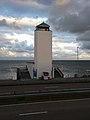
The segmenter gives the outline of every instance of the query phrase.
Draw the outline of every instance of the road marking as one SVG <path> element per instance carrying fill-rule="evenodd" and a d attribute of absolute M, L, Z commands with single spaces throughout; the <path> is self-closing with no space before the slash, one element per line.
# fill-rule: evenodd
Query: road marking
<path fill-rule="evenodd" d="M 18 114 L 21 116 L 26 116 L 31 115 L 44 114 L 48 113 L 48 111 L 40 111 L 42 112 L 38 112 L 26 113 Z"/>
<path fill-rule="evenodd" d="M 44 87 L 46 88 L 50 89 L 48 88 L 54 88 L 52 89 L 57 88 L 59 88 L 59 86 L 52 86 L 48 87 Z"/>

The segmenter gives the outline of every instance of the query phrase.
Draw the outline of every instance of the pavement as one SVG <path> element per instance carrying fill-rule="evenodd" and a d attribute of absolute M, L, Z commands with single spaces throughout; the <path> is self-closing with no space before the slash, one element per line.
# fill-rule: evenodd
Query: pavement
<path fill-rule="evenodd" d="M 66 100 L 54 101 L 41 102 L 31 103 L 18 104 L 8 105 L 0 105 L 0 120 L 90 120 L 90 100 L 89 98 L 87 99 Z"/>

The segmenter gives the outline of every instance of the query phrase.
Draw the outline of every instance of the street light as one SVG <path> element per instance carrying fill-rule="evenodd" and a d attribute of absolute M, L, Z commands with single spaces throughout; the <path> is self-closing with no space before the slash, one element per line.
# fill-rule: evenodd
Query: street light
<path fill-rule="evenodd" d="M 75 77 L 78 77 L 79 75 L 79 61 L 78 63 L 79 57 L 79 47 L 77 47 L 77 63 L 76 61 L 77 65 L 76 63 L 77 67 L 77 71 L 75 75 Z"/>
<path fill-rule="evenodd" d="M 79 63 L 78 63 L 79 59 L 79 47 L 77 47 L 77 65 L 78 65 L 77 68 L 77 78 L 79 75 Z"/>
<path fill-rule="evenodd" d="M 79 59 L 79 47 L 77 47 L 77 62 Z"/>

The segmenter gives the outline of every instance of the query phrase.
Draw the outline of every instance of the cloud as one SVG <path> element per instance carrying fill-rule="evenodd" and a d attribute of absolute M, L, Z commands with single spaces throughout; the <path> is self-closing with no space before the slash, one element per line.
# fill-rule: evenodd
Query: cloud
<path fill-rule="evenodd" d="M 84 49 L 89 50 L 89 51 L 85 51 L 88 53 L 90 53 L 90 46 L 90 41 L 83 41 L 81 44 L 81 49 Z"/>
<path fill-rule="evenodd" d="M 77 47 L 78 46 L 80 47 L 80 51 L 82 50 L 83 52 L 79 54 L 81 55 L 82 57 L 84 53 L 84 59 L 86 54 L 86 59 L 89 53 L 90 55 L 90 0 L 70 0 L 65 2 L 67 3 L 65 4 L 59 4 L 58 2 L 54 3 L 49 13 L 49 23 L 51 23 L 55 31 L 56 29 L 57 33 L 60 32 L 69 33 L 76 36 Z M 69 49 L 69 47 L 67 50 L 67 54 Z M 64 2 L 65 1 L 61 2 L 64 3 Z M 72 42 L 71 41 L 69 42 L 68 43 Z M 74 39 L 71 40 L 73 41 Z M 73 54 L 74 56 L 74 53 Z"/>
<path fill-rule="evenodd" d="M 78 12 L 78 13 L 69 12 L 68 14 L 66 11 L 66 14 L 62 16 L 58 15 L 58 19 L 57 17 L 54 22 L 54 24 L 52 19 L 51 21 L 58 32 L 59 31 L 65 31 L 73 33 L 81 33 L 86 31 L 90 29 L 90 13 L 89 15 L 90 11 L 90 6 L 86 6 L 83 10 Z"/>
<path fill-rule="evenodd" d="M 18 4 L 16 3 L 26 6 L 24 5 L 29 6 L 39 9 L 42 9 L 44 6 L 45 8 L 45 6 L 47 2 L 47 0 L 46 1 L 46 2 L 42 0 L 43 1 L 39 0 L 15 0 L 17 1 L 13 1 L 15 5 L 15 3 Z"/>
<path fill-rule="evenodd" d="M 77 37 L 77 41 L 79 44 L 81 49 L 87 50 L 85 51 L 88 53 L 90 53 L 90 31 L 86 31 L 85 33 L 81 34 Z M 88 52 L 88 50 L 89 50 L 89 51 Z"/>
<path fill-rule="evenodd" d="M 46 10 L 44 9 L 47 9 L 48 11 L 49 7 L 47 4 L 43 4 L 48 2 L 44 2 L 43 0 L 43 2 L 36 0 L 2 0 L 4 1 L 1 0 L 0 3 L 0 14 L 11 16 L 16 17 L 32 16 L 35 17 L 37 15 L 42 16 L 46 16 L 44 15 L 48 14 Z"/>
<path fill-rule="evenodd" d="M 53 34 L 53 57 L 57 59 L 75 59 L 77 45 L 79 45 L 80 49 L 80 50 L 84 51 L 80 54 L 81 56 L 84 52 L 84 59 L 86 54 L 86 56 L 88 56 L 90 48 L 89 44 L 89 40 L 90 34 L 89 36 L 90 26 L 90 0 L 0 0 L 0 48 L 1 52 L 0 55 L 4 56 L 4 55 L 8 57 L 9 56 L 18 57 L 22 56 L 23 57 L 32 56 L 34 55 L 33 50 L 33 40 L 34 38 L 33 33 L 35 26 L 41 22 L 48 20 L 50 24 L 50 27 L 52 24 L 52 31 L 56 34 L 56 38 Z M 38 16 L 37 18 L 35 17 Z M 48 19 L 49 16 L 49 21 Z"/>
<path fill-rule="evenodd" d="M 4 19 L 3 18 L 0 22 L 0 26 L 8 26 L 7 21 Z"/>
<path fill-rule="evenodd" d="M 90 31 L 86 31 L 86 32 L 79 35 L 77 39 L 77 41 L 83 41 L 87 42 L 88 40 L 90 43 Z"/>
<path fill-rule="evenodd" d="M 16 25 L 16 22 L 8 23 L 6 19 L 2 19 L 1 21 L 0 19 L 0 27 L 6 27 L 19 30 L 22 29 L 20 27 Z"/>
<path fill-rule="evenodd" d="M 15 57 L 26 57 L 33 56 L 34 52 L 34 48 L 33 45 L 29 45 L 31 46 L 27 45 L 27 41 L 24 41 L 20 42 L 17 40 L 14 42 L 9 42 L 11 41 L 3 42 L 3 45 L 0 46 L 0 56 L 8 57 L 6 56 Z"/>
<path fill-rule="evenodd" d="M 41 4 L 45 6 L 45 5 L 48 6 L 52 5 L 54 0 L 34 0 L 35 1 L 39 4 Z M 32 1 L 33 1 L 33 0 L 32 0 Z"/>
<path fill-rule="evenodd" d="M 63 6 L 66 5 L 71 1 L 69 0 L 56 0 L 54 1 L 56 4 L 57 5 Z"/>
<path fill-rule="evenodd" d="M 59 4 L 55 4 L 53 5 L 49 16 L 49 20 L 53 25 L 56 29 L 56 30 L 72 32 L 76 33 L 85 31 L 85 30 L 89 29 L 88 27 L 90 24 L 90 1 L 88 0 L 60 0 L 64 2 L 62 3 L 68 3 L 63 6 L 61 3 L 61 7 Z"/>
<path fill-rule="evenodd" d="M 20 43 L 17 39 L 15 42 L 16 43 L 14 43 L 12 48 L 11 51 L 16 51 L 14 52 L 23 53 L 21 52 L 25 53 L 23 52 L 28 53 L 33 53 L 34 48 L 32 44 L 29 46 L 27 45 L 27 41 L 26 40 L 21 42 Z"/>
<path fill-rule="evenodd" d="M 53 52 L 52 50 L 53 55 L 53 59 L 56 59 L 54 58 L 62 60 L 63 59 L 67 60 L 72 59 L 76 59 L 76 52 L 77 44 L 72 42 L 73 43 L 65 43 L 67 42 L 63 43 L 65 42 L 54 41 L 52 44 L 52 46 Z"/>
<path fill-rule="evenodd" d="M 16 1 L 12 0 L 0 0 L 0 4 L 11 3 L 17 3 L 24 4 L 28 4 L 32 5 L 33 4 L 46 5 L 52 5 L 54 3 L 61 5 L 63 4 L 67 4 L 70 0 L 14 0 Z"/>
<path fill-rule="evenodd" d="M 17 30 L 19 30 L 23 31 L 23 27 L 25 32 L 25 29 L 28 29 L 26 30 L 34 28 L 32 29 L 34 30 L 35 25 L 38 24 L 47 19 L 48 18 L 43 17 L 45 18 L 37 17 L 38 18 L 34 17 L 35 18 L 31 17 L 18 17 L 20 18 L 16 17 L 12 17 L 4 16 L 0 16 L 0 25 L 1 27 L 5 27 Z"/>
<path fill-rule="evenodd" d="M 10 34 L 6 33 L 4 34 L 0 34 L 0 56 L 3 57 L 26 57 L 24 58 L 28 57 L 32 57 L 33 59 L 34 53 L 34 48 L 32 43 L 30 44 L 28 44 L 28 40 L 25 40 L 25 38 L 28 36 L 25 34 L 23 35 L 26 36 L 26 37 L 25 37 L 21 40 L 20 41 L 19 37 L 22 36 L 22 34 L 18 36 L 18 34 Z M 28 37 L 29 41 L 32 41 L 30 37 L 30 35 L 28 35 L 29 39 Z"/>

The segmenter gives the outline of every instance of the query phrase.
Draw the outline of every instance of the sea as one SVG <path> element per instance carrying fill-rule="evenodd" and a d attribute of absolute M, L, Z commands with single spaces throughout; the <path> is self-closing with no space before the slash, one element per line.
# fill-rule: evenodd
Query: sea
<path fill-rule="evenodd" d="M 90 74 L 86 72 L 90 72 L 90 60 L 54 60 L 53 63 L 53 65 L 59 67 L 62 72 L 64 73 L 64 77 L 66 78 L 67 77 L 73 77 L 78 74 L 79 76 L 83 76 L 85 74 Z M 0 63 L 0 80 L 7 80 L 12 79 L 12 78 L 15 73 L 17 68 L 22 67 L 26 67 L 27 63 L 32 61 L 24 60 L 26 61 L 22 60 L 1 60 Z"/>

